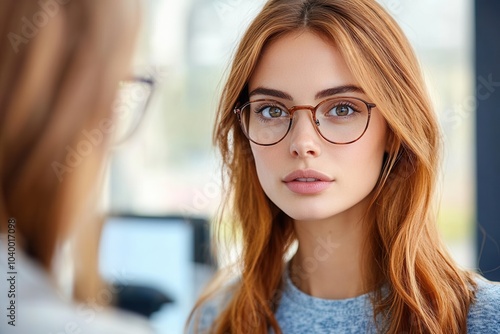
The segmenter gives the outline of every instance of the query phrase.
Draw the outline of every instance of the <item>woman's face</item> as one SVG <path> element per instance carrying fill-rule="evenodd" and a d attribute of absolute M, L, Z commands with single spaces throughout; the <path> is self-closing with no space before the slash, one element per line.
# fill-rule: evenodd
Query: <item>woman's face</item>
<path fill-rule="evenodd" d="M 267 195 L 278 207 L 295 220 L 322 220 L 334 217 L 356 218 L 364 213 L 368 196 L 375 186 L 380 173 L 387 140 L 387 130 L 385 121 L 375 106 L 372 110 L 368 128 L 362 137 L 354 143 L 343 145 L 333 144 L 323 139 L 316 130 L 309 110 L 303 109 L 295 111 L 292 127 L 289 132 L 281 142 L 271 146 L 251 145 L 260 184 Z M 359 83 L 354 78 L 336 47 L 313 33 L 307 31 L 287 35 L 269 44 L 263 52 L 256 69 L 249 82 L 249 92 L 250 100 L 263 99 L 271 99 L 282 103 L 289 108 L 295 105 L 316 105 L 327 98 L 338 96 L 358 97 L 368 102 L 374 102 L 361 89 Z M 352 89 L 332 95 L 331 89 L 351 85 L 360 89 Z M 330 94 L 324 95 L 325 90 L 330 90 Z"/>

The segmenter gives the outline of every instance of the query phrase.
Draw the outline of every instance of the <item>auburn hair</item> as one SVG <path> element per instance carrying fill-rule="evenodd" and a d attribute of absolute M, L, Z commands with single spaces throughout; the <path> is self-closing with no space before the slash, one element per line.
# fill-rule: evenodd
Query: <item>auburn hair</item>
<path fill-rule="evenodd" d="M 75 297 L 82 300 L 93 295 L 100 288 L 97 260 L 101 217 L 94 210 L 99 199 L 100 184 L 108 143 L 108 133 L 102 133 L 102 142 L 94 145 L 79 162 L 69 167 L 67 162 L 68 152 L 77 150 L 80 144 L 89 139 L 82 133 L 100 131 L 102 122 L 113 120 L 113 104 L 120 80 L 126 79 L 139 23 L 137 15 L 138 3 L 134 1 L 67 0 L 47 1 L 18 0 L 0 2 L 0 34 L 3 38 L 0 43 L 0 180 L 0 232 L 6 232 L 6 222 L 11 217 L 16 220 L 16 241 L 22 251 L 49 273 L 53 268 L 54 260 L 62 244 L 75 235 L 76 267 Z M 59 173 L 54 167 L 64 165 L 67 169 Z"/>
<path fill-rule="evenodd" d="M 268 199 L 259 183 L 249 143 L 240 129 L 238 121 L 233 112 L 235 105 L 246 102 L 248 83 L 264 49 L 270 42 L 288 33 L 306 30 L 317 34 L 335 45 L 344 58 L 349 69 L 386 120 L 389 130 L 389 145 L 379 179 L 373 191 L 367 215 L 369 230 L 364 255 L 371 259 L 365 286 L 376 288 L 372 300 L 374 315 L 379 331 L 386 333 L 466 333 L 466 322 L 469 306 L 474 300 L 475 285 L 472 273 L 460 269 L 447 252 L 438 234 L 433 203 L 440 166 L 441 137 L 435 114 L 426 90 L 422 74 L 411 46 L 397 24 L 375 0 L 270 0 L 249 26 L 238 47 L 221 97 L 215 126 L 214 139 L 220 150 L 227 180 L 227 204 L 233 216 L 231 221 L 241 237 L 242 247 L 240 260 L 241 274 L 240 283 L 235 286 L 223 311 L 217 316 L 209 332 L 216 333 L 267 333 L 270 327 L 277 333 L 282 333 L 273 313 L 279 302 L 279 296 L 285 264 L 284 258 L 295 238 L 291 220 Z M 210 298 L 213 292 L 199 299 L 191 316 Z M 219 225 L 223 222 L 221 213 Z"/>

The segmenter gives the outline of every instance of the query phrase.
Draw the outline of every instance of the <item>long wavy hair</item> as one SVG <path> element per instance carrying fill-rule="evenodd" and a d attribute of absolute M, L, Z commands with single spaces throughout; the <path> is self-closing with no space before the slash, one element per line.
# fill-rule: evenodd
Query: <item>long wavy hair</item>
<path fill-rule="evenodd" d="M 221 98 L 215 127 L 214 140 L 221 152 L 226 177 L 228 210 L 233 214 L 232 220 L 242 240 L 240 263 L 241 271 L 240 283 L 234 288 L 224 309 L 215 320 L 210 331 L 214 333 L 267 333 L 270 327 L 277 333 L 281 332 L 274 313 L 278 305 L 286 254 L 295 239 L 292 221 L 267 198 L 259 182 L 249 143 L 241 131 L 233 110 L 236 104 L 247 102 L 247 85 L 266 45 L 288 33 L 306 30 L 316 33 L 337 47 L 355 78 L 377 106 L 388 124 L 389 132 L 389 145 L 379 179 L 373 191 L 367 215 L 368 237 L 364 254 L 371 260 L 365 285 L 376 288 L 372 300 L 378 331 L 386 333 L 466 333 L 466 322 L 469 306 L 474 301 L 475 285 L 472 273 L 459 269 L 445 249 L 437 231 L 436 216 L 433 204 L 440 164 L 441 137 L 437 122 L 416 57 L 408 41 L 397 24 L 383 8 L 373 0 L 270 0 L 251 24 L 239 44 Z M 209 298 L 209 293 L 199 300 L 192 314 Z"/>
<path fill-rule="evenodd" d="M 92 0 L 48 1 L 17 0 L 0 2 L 0 143 L 0 232 L 6 232 L 7 220 L 12 217 L 16 220 L 16 246 L 48 272 L 54 269 L 54 261 L 62 244 L 76 234 L 76 266 L 75 298 L 84 299 L 94 294 L 99 288 L 97 250 L 101 219 L 95 209 L 98 203 L 101 177 L 108 147 L 108 133 L 101 130 L 102 121 L 113 120 L 112 106 L 120 81 L 127 78 L 139 21 L 137 14 L 140 5 L 135 1 L 114 0 L 110 1 Z M 79 151 L 79 145 L 89 140 L 83 133 L 101 132 L 102 142 L 86 149 L 87 153 L 71 166 L 67 161 L 70 150 Z M 67 169 L 56 170 L 54 166 L 63 166 Z"/>

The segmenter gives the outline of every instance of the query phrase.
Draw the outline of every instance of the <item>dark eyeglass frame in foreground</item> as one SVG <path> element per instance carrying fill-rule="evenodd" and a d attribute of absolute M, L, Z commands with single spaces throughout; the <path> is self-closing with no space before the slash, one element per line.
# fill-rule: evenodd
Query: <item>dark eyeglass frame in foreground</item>
<path fill-rule="evenodd" d="M 134 84 L 147 86 L 148 95 L 147 96 L 139 108 L 133 110 L 133 120 L 130 126 L 127 127 L 127 130 L 120 134 L 115 134 L 113 140 L 113 146 L 117 146 L 128 140 L 132 135 L 136 132 L 140 125 L 148 108 L 156 87 L 156 80 L 152 77 L 139 76 L 135 76 L 131 78 L 120 82 L 120 90 L 126 85 L 134 85 Z M 117 121 L 120 122 L 119 118 Z"/>

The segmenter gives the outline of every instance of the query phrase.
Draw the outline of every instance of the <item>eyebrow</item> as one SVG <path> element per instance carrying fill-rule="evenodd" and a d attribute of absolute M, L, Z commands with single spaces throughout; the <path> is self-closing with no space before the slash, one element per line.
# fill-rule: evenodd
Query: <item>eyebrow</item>
<path fill-rule="evenodd" d="M 337 87 L 331 88 L 330 88 L 323 90 L 319 92 L 315 95 L 315 99 L 319 99 L 339 94 L 346 93 L 352 93 L 350 92 L 359 93 L 364 93 L 364 91 L 361 87 L 354 85 L 345 85 Z"/>
<path fill-rule="evenodd" d="M 254 95 L 262 95 L 271 96 L 275 97 L 289 100 L 293 100 L 292 96 L 285 92 L 273 89 L 261 87 L 258 87 L 249 93 L 249 97 L 253 96 Z"/>
<path fill-rule="evenodd" d="M 326 89 L 319 92 L 315 95 L 315 99 L 319 99 L 327 97 L 344 93 L 354 92 L 359 93 L 365 93 L 361 87 L 354 85 L 343 85 L 341 86 Z M 293 97 L 289 94 L 285 92 L 279 90 L 262 87 L 258 87 L 249 93 L 249 97 L 256 95 L 262 95 L 271 96 L 288 100 L 293 100 Z"/>

